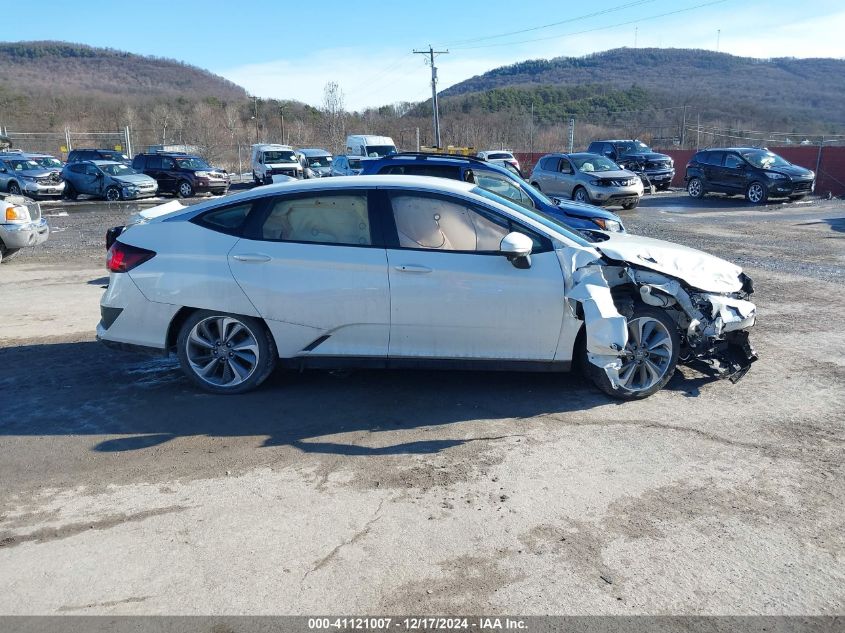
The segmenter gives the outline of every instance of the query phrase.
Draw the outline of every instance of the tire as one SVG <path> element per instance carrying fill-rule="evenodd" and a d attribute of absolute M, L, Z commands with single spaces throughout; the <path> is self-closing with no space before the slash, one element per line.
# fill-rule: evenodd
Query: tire
<path fill-rule="evenodd" d="M 590 197 L 587 191 L 584 187 L 579 186 L 573 191 L 572 198 L 573 201 L 580 202 L 588 204 L 592 204 Z"/>
<path fill-rule="evenodd" d="M 253 177 L 253 182 L 255 186 L 260 186 L 263 182 L 258 178 L 257 174 L 253 171 L 252 175 Z"/>
<path fill-rule="evenodd" d="M 273 372 L 277 359 L 276 346 L 264 323 L 254 318 L 219 312 L 202 310 L 192 313 L 182 326 L 177 337 L 177 353 L 183 372 L 197 386 L 207 392 L 226 395 L 244 393 L 257 387 Z M 201 370 L 207 370 L 204 377 Z"/>
<path fill-rule="evenodd" d="M 112 187 L 107 188 L 104 195 L 105 200 L 112 202 L 116 202 L 121 200 L 122 196 L 121 192 L 119 188 L 114 186 L 110 186 Z"/>
<path fill-rule="evenodd" d="M 63 198 L 69 200 L 76 200 L 79 194 L 75 189 L 71 183 L 66 181 L 65 186 L 63 193 Z"/>
<path fill-rule="evenodd" d="M 0 241 L 0 264 L 6 263 L 20 251 L 20 249 L 12 249 L 8 248 Z"/>
<path fill-rule="evenodd" d="M 662 183 L 656 187 L 658 191 L 668 191 L 670 188 L 671 183 Z"/>
<path fill-rule="evenodd" d="M 13 195 L 21 195 L 22 192 L 18 183 L 14 181 L 11 181 L 8 186 L 8 192 Z"/>
<path fill-rule="evenodd" d="M 745 193 L 745 197 L 748 202 L 756 205 L 765 204 L 768 196 L 767 188 L 759 182 L 755 181 L 748 185 Z"/>
<path fill-rule="evenodd" d="M 687 185 L 687 191 L 690 197 L 695 199 L 699 199 L 703 198 L 706 193 L 702 181 L 698 178 L 691 178 Z"/>
<path fill-rule="evenodd" d="M 182 180 L 177 184 L 176 193 L 177 197 L 182 198 L 188 198 L 194 195 L 194 189 L 190 182 L 186 180 Z"/>
<path fill-rule="evenodd" d="M 622 205 L 622 208 L 626 210 L 630 210 L 636 208 L 639 203 L 639 199 L 638 201 L 631 203 L 626 203 Z"/>
<path fill-rule="evenodd" d="M 641 304 L 635 304 L 633 316 L 628 322 L 629 341 L 625 348 L 629 355 L 624 359 L 619 374 L 621 385 L 615 389 L 604 370 L 590 362 L 586 355 L 586 347 L 582 348 L 583 357 L 582 362 L 588 375 L 599 389 L 614 398 L 622 400 L 636 400 L 645 398 L 662 389 L 673 376 L 676 368 L 680 346 L 680 340 L 675 322 L 663 310 Z M 651 342 L 652 348 L 636 348 L 645 332 L 645 345 Z M 649 370 L 650 365 L 656 369 Z M 637 361 L 636 353 L 641 360 Z"/>

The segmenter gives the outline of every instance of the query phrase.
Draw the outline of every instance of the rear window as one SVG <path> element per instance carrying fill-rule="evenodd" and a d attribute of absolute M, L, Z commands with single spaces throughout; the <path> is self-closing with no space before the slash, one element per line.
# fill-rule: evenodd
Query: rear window
<path fill-rule="evenodd" d="M 495 153 L 491 153 L 487 155 L 488 160 L 511 159 L 513 159 L 513 155 L 508 152 L 497 152 Z"/>
<path fill-rule="evenodd" d="M 252 202 L 243 204 L 212 210 L 200 216 L 194 220 L 195 223 L 205 227 L 219 232 L 236 235 L 240 234 L 242 228 L 245 222 L 247 216 L 252 206 Z"/>

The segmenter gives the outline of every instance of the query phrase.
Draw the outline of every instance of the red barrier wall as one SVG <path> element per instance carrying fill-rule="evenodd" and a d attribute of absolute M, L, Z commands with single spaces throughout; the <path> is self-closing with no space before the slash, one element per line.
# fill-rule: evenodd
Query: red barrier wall
<path fill-rule="evenodd" d="M 816 194 L 824 195 L 829 192 L 836 196 L 845 195 L 845 147 L 840 146 L 823 148 L 820 156 L 818 146 L 791 146 L 787 147 L 773 147 L 769 148 L 789 161 L 817 172 L 816 189 Z M 676 171 L 672 186 L 683 187 L 686 164 L 696 150 L 656 149 L 655 151 L 667 154 L 673 158 Z M 516 156 L 520 162 L 524 174 L 529 177 L 535 162 L 546 153 L 522 153 L 516 152 Z"/>

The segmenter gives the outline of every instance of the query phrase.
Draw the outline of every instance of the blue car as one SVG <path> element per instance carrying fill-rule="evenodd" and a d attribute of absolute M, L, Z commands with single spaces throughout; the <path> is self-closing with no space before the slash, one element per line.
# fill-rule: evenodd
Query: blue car
<path fill-rule="evenodd" d="M 389 155 L 376 160 L 363 161 L 362 175 L 390 174 L 428 176 L 473 182 L 482 188 L 508 199 L 528 209 L 537 210 L 559 219 L 574 229 L 598 229 L 616 232 L 626 232 L 620 216 L 590 204 L 550 199 L 513 172 L 498 165 L 473 157 L 443 154 L 415 153 L 408 152 Z"/>

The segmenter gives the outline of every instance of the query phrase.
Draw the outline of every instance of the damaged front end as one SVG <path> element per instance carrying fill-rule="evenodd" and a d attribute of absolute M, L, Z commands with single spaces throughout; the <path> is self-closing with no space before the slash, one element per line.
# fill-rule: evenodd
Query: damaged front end
<path fill-rule="evenodd" d="M 584 325 L 584 340 L 589 371 L 594 374 L 600 368 L 599 386 L 614 395 L 636 398 L 650 395 L 668 381 L 674 369 L 674 362 L 692 365 L 712 375 L 736 381 L 743 377 L 757 357 L 748 337 L 748 330 L 756 321 L 756 306 L 749 300 L 753 292 L 753 283 L 738 267 L 730 283 L 721 278 L 707 290 L 701 290 L 676 277 L 638 265 L 605 257 L 591 258 L 582 252 L 562 262 L 567 273 L 568 287 L 567 296 Z M 672 330 L 672 365 L 650 362 L 647 341 L 637 340 L 643 332 L 632 326 L 637 320 L 649 318 L 642 315 L 651 307 L 665 314 L 662 325 Z M 631 371 L 642 371 L 644 379 L 661 367 L 667 367 L 661 380 L 641 381 L 637 386 L 643 389 L 631 388 Z M 698 261 L 695 272 L 700 277 L 703 271 Z M 660 329 L 661 323 L 653 323 L 650 330 Z"/>
<path fill-rule="evenodd" d="M 705 368 L 712 374 L 730 379 L 734 384 L 745 375 L 757 356 L 749 340 L 748 329 L 756 323 L 756 306 L 748 300 L 753 293 L 753 282 L 744 273 L 740 273 L 741 288 L 736 292 L 721 294 L 698 291 L 684 286 L 679 281 L 658 273 L 628 267 L 628 275 L 636 285 L 640 301 L 649 305 L 665 308 L 678 325 L 681 342 L 679 362 Z"/>

